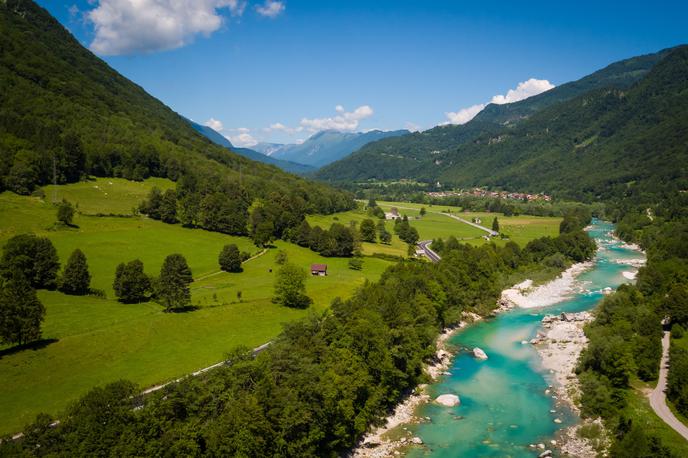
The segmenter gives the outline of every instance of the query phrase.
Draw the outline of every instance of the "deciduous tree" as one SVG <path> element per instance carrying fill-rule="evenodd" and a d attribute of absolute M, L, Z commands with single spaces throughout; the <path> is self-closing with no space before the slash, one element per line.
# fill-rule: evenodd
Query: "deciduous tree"
<path fill-rule="evenodd" d="M 66 294 L 83 295 L 89 293 L 91 276 L 88 267 L 87 260 L 83 252 L 79 249 L 75 249 L 70 256 L 64 269 L 61 279 L 60 286 L 60 290 Z"/>
<path fill-rule="evenodd" d="M 159 287 L 158 296 L 167 311 L 175 309 L 181 309 L 191 304 L 191 299 L 189 285 L 193 280 L 191 271 L 185 258 L 180 254 L 173 254 L 166 257 L 161 268 L 159 280 Z"/>

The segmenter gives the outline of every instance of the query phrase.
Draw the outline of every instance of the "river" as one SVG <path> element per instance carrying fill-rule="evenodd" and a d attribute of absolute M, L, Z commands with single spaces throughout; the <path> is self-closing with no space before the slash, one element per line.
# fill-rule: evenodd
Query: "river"
<path fill-rule="evenodd" d="M 431 396 L 454 392 L 460 396 L 461 404 L 456 407 L 445 407 L 434 404 L 421 406 L 419 416 L 431 418 L 429 422 L 406 426 L 424 441 L 424 445 L 410 450 L 409 457 L 534 457 L 540 452 L 529 448 L 529 444 L 546 443 L 555 438 L 557 431 L 578 421 L 576 414 L 566 407 L 558 406 L 552 396 L 544 393 L 548 386 L 555 383 L 549 372 L 543 369 L 538 354 L 534 347 L 520 343 L 536 336 L 543 315 L 590 310 L 604 297 L 604 288 L 614 288 L 631 281 L 632 274 L 638 270 L 632 265 L 644 259 L 644 254 L 611 237 L 613 224 L 595 220 L 589 230 L 599 248 L 591 268 L 577 276 L 572 293 L 567 299 L 547 307 L 514 310 L 471 326 L 452 337 L 449 343 L 460 349 L 449 372 L 428 388 Z M 468 350 L 479 346 L 490 356 L 486 361 L 476 360 Z M 555 418 L 562 420 L 561 424 L 554 423 Z"/>

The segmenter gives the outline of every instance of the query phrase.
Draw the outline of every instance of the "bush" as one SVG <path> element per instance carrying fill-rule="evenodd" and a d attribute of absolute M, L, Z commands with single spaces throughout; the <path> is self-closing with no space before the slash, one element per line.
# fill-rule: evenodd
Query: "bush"
<path fill-rule="evenodd" d="M 275 258 L 275 263 L 279 265 L 283 265 L 287 262 L 288 258 L 287 252 L 283 250 L 279 250 L 276 255 Z"/>
<path fill-rule="evenodd" d="M 240 272 L 243 270 L 241 266 L 242 262 L 242 258 L 238 248 L 235 244 L 228 244 L 230 245 L 225 245 L 220 253 L 218 260 L 220 267 L 223 271 L 230 272 Z"/>
<path fill-rule="evenodd" d="M 680 339 L 684 336 L 685 332 L 685 329 L 679 324 L 673 324 L 671 328 L 671 337 L 674 339 Z"/>
<path fill-rule="evenodd" d="M 65 224 L 66 225 L 71 226 L 72 224 L 75 211 L 74 207 L 67 201 L 63 199 L 61 203 L 58 205 L 57 214 L 57 220 Z"/>
<path fill-rule="evenodd" d="M 353 270 L 358 270 L 358 271 L 362 270 L 363 264 L 363 260 L 360 258 L 351 258 L 348 263 L 349 268 Z"/>

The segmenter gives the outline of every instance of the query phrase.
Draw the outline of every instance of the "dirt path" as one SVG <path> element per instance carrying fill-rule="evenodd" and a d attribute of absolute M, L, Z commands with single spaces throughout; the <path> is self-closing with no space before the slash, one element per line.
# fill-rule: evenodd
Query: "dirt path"
<path fill-rule="evenodd" d="M 194 281 L 200 281 L 222 273 L 223 272 L 222 270 L 218 270 L 218 271 L 202 275 L 196 278 L 194 278 Z M 261 256 L 267 252 L 268 251 L 267 249 L 263 249 L 262 251 L 250 258 L 243 262 L 242 264 L 248 262 L 257 258 Z"/>
<path fill-rule="evenodd" d="M 677 419 L 669 408 L 666 403 L 666 394 L 665 394 L 669 364 L 670 332 L 665 331 L 662 340 L 663 351 L 660 366 L 659 378 L 656 388 L 649 394 L 649 398 L 651 406 L 655 412 L 663 421 L 687 440 L 688 440 L 688 427 L 682 423 Z"/>

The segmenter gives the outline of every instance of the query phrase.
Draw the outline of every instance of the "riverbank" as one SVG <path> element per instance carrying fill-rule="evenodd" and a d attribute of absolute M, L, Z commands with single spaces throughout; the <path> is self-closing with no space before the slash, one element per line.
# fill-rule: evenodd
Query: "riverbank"
<path fill-rule="evenodd" d="M 579 275 L 593 266 L 592 262 L 576 263 L 564 271 L 555 279 L 540 286 L 533 286 L 532 280 L 526 280 L 503 291 L 500 302 L 505 303 L 509 303 L 521 308 L 532 308 L 549 306 L 560 302 L 570 297 L 576 292 L 575 287 L 576 279 Z"/>
<path fill-rule="evenodd" d="M 397 431 L 401 426 L 428 421 L 426 417 L 419 417 L 416 413 L 420 406 L 432 401 L 427 391 L 427 384 L 421 384 L 402 402 L 395 409 L 393 413 L 386 418 L 383 425 L 376 428 L 365 435 L 356 448 L 349 453 L 349 458 L 383 458 L 401 454 L 399 450 L 412 445 L 422 445 L 420 438 L 414 436 L 405 428 Z M 482 320 L 482 317 L 474 313 L 464 312 L 462 321 L 458 325 L 444 329 L 436 340 L 436 352 L 433 361 L 425 366 L 425 371 L 431 381 L 436 381 L 440 376 L 445 375 L 451 366 L 454 355 L 448 344 L 449 339 L 458 331 L 475 322 Z"/>

